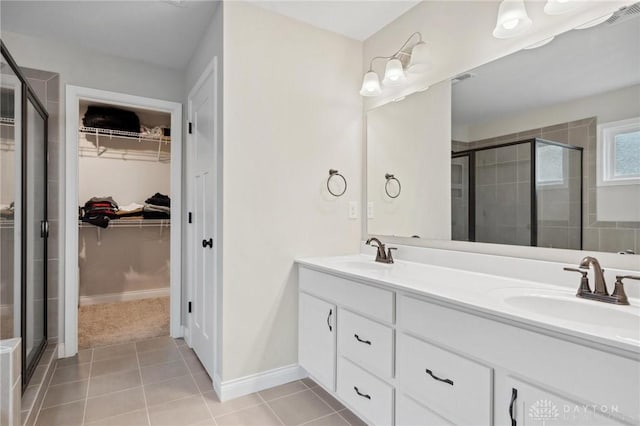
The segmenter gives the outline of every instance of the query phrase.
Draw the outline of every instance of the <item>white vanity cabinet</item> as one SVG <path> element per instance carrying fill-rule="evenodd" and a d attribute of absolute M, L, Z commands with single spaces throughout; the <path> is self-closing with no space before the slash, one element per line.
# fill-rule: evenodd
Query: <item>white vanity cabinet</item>
<path fill-rule="evenodd" d="M 299 299 L 299 362 L 315 380 L 329 390 L 335 391 L 336 365 L 336 306 L 316 297 L 302 293 Z"/>
<path fill-rule="evenodd" d="M 315 269 L 301 264 L 299 269 L 300 309 L 299 363 L 311 376 L 369 424 L 405 426 L 436 425 L 498 425 L 503 426 L 544 425 L 637 425 L 640 420 L 640 356 L 635 353 L 594 344 L 568 334 L 556 333 L 491 312 L 470 309 L 465 305 L 441 301 L 429 294 L 378 280 L 369 283 L 365 277 L 349 278 L 338 271 Z"/>

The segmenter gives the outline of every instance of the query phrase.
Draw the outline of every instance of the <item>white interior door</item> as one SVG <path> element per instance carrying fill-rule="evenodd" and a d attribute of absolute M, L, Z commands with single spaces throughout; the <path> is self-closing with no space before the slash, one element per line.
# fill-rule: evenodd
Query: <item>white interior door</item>
<path fill-rule="evenodd" d="M 216 200 L 216 135 L 217 131 L 216 112 L 216 74 L 214 66 L 207 69 L 189 97 L 189 116 L 191 124 L 190 144 L 191 148 L 189 180 L 192 215 L 189 243 L 192 262 L 190 274 L 191 288 L 190 295 L 191 311 L 189 320 L 190 330 L 190 344 L 211 377 L 214 377 L 214 362 L 216 341 L 215 330 L 216 304 L 215 284 L 216 258 L 215 248 Z"/>

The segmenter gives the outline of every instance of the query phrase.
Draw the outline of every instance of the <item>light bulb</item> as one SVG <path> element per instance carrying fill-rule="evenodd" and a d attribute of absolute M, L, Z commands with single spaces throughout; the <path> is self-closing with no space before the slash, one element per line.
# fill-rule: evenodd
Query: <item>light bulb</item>
<path fill-rule="evenodd" d="M 503 0 L 500 4 L 497 19 L 496 26 L 493 32 L 494 37 L 502 39 L 514 37 L 524 34 L 532 25 L 532 21 L 529 17 L 526 11 L 524 0 Z"/>
<path fill-rule="evenodd" d="M 398 58 L 392 58 L 387 62 L 385 70 L 385 75 L 383 80 L 383 84 L 387 86 L 395 86 L 401 84 L 406 78 L 402 64 Z"/>
<path fill-rule="evenodd" d="M 363 96 L 377 96 L 381 94 L 381 89 L 378 74 L 371 70 L 364 75 L 362 87 L 359 93 Z"/>
<path fill-rule="evenodd" d="M 519 21 L 519 19 L 511 19 L 513 20 L 506 21 L 502 24 L 503 28 L 510 30 L 514 28 L 518 25 Z"/>

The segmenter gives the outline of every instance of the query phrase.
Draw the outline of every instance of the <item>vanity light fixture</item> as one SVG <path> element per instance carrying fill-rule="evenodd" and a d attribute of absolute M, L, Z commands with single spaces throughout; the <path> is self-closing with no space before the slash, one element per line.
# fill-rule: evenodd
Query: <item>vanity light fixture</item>
<path fill-rule="evenodd" d="M 526 11 L 524 0 L 504 0 L 500 3 L 496 26 L 493 32 L 493 36 L 500 39 L 512 38 L 523 34 L 528 31 L 532 24 L 532 21 L 529 17 Z"/>
<path fill-rule="evenodd" d="M 558 15 L 563 14 L 577 7 L 578 2 L 574 0 L 548 0 L 544 7 L 544 12 L 549 15 Z"/>
<path fill-rule="evenodd" d="M 430 67 L 430 59 L 429 50 L 427 44 L 423 41 L 421 33 L 415 32 L 406 41 L 397 52 L 390 56 L 380 56 L 371 58 L 369 71 L 364 75 L 360 95 L 370 97 L 380 95 L 382 90 L 378 74 L 373 69 L 373 62 L 379 59 L 383 59 L 387 61 L 385 68 L 385 72 L 382 84 L 385 86 L 398 86 L 402 84 L 407 80 L 405 70 L 410 73 L 425 73 Z M 405 50 L 416 35 L 419 39 L 410 51 Z"/>

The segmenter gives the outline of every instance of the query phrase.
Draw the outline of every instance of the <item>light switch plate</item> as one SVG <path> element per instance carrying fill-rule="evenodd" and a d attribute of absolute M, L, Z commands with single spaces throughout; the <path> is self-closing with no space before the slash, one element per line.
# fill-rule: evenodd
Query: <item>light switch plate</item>
<path fill-rule="evenodd" d="M 356 201 L 350 201 L 349 204 L 349 218 L 352 219 L 357 219 L 358 217 L 358 202 Z"/>
<path fill-rule="evenodd" d="M 373 202 L 368 202 L 367 205 L 367 215 L 368 219 L 373 219 L 374 217 L 374 206 Z"/>

